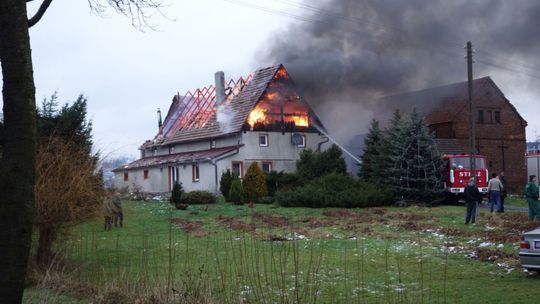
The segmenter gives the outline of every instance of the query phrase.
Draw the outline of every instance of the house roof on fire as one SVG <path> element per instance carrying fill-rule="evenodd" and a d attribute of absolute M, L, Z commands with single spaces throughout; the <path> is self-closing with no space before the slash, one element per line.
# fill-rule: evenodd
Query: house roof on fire
<path fill-rule="evenodd" d="M 426 123 L 433 124 L 449 122 L 454 120 L 455 116 L 461 112 L 463 108 L 468 106 L 468 83 L 465 81 L 448 85 L 430 88 L 422 90 L 384 97 L 378 100 L 376 106 L 376 112 L 383 113 L 388 116 L 397 108 L 404 112 L 408 112 L 415 108 L 419 112 L 425 115 Z M 490 77 L 487 76 L 473 80 L 473 99 L 478 100 L 493 92 L 503 98 L 526 126 L 527 123 L 512 104 L 508 100 Z M 388 121 L 390 117 L 380 117 L 380 121 Z"/>
<path fill-rule="evenodd" d="M 282 64 L 271 67 L 260 69 L 245 78 L 241 78 L 236 81 L 230 80 L 226 85 L 228 92 L 225 100 L 220 105 L 216 105 L 216 94 L 214 85 L 195 90 L 193 93 L 189 92 L 182 96 L 178 94 L 174 97 L 165 119 L 155 139 L 147 141 L 142 145 L 141 149 L 157 146 L 193 141 L 202 139 L 215 138 L 242 131 L 248 116 L 258 103 L 272 81 L 277 78 L 280 73 L 287 73 Z M 316 115 L 311 110 L 310 115 L 319 126 L 323 127 Z"/>

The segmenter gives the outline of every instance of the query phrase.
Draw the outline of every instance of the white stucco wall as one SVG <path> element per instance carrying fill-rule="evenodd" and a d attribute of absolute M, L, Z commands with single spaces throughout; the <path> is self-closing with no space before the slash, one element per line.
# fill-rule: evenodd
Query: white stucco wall
<path fill-rule="evenodd" d="M 251 163 L 256 162 L 260 165 L 263 161 L 272 163 L 272 170 L 277 171 L 293 172 L 296 168 L 296 161 L 299 157 L 299 153 L 305 149 L 316 150 L 324 138 L 317 133 L 299 133 L 306 137 L 306 147 L 299 147 L 293 144 L 291 140 L 292 133 L 270 132 L 260 132 L 250 131 L 245 133 L 241 133 L 228 137 L 216 139 L 216 148 L 231 146 L 239 143 L 244 145 L 238 152 L 232 151 L 216 160 L 218 182 L 216 187 L 215 167 L 209 162 L 199 163 L 199 181 L 193 181 L 192 163 L 176 165 L 172 167 L 178 167 L 179 179 L 186 191 L 203 190 L 218 192 L 220 175 L 228 169 L 232 171 L 232 164 L 237 161 L 242 163 L 244 174 Z M 169 168 L 173 165 L 165 165 L 160 168 L 149 168 L 149 179 L 144 179 L 144 169 L 128 170 L 128 181 L 124 181 L 123 172 L 115 172 L 115 187 L 120 188 L 137 184 L 141 186 L 143 192 L 169 192 L 170 178 Z M 175 145 L 174 153 L 191 151 L 206 150 L 210 148 L 210 139 L 201 141 Z M 268 138 L 268 146 L 259 146 L 259 138 L 260 134 L 266 134 Z M 169 154 L 169 146 L 158 149 L 158 155 Z M 322 147 L 323 151 L 331 145 L 326 143 Z"/>

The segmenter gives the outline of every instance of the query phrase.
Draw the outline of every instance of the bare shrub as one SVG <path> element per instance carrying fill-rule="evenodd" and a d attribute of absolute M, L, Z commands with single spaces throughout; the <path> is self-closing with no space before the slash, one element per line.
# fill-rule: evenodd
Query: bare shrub
<path fill-rule="evenodd" d="M 96 163 L 94 158 L 89 155 L 87 149 L 79 147 L 68 141 L 56 137 L 52 137 L 38 147 L 36 162 L 36 173 L 35 194 L 36 206 L 34 220 L 34 225 L 39 231 L 39 236 L 37 254 L 37 262 L 41 265 L 47 264 L 53 256 L 52 246 L 59 233 L 69 227 L 95 217 L 99 213 L 103 194 L 103 189 L 100 177 L 95 171 Z"/>

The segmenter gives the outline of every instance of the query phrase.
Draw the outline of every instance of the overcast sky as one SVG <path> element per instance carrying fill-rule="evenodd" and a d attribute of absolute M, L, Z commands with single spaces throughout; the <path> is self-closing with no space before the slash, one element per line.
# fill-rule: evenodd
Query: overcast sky
<path fill-rule="evenodd" d="M 269 44 L 282 34 L 286 35 L 291 25 L 304 22 L 289 16 L 282 16 L 238 5 L 222 0 L 171 1 L 164 11 L 171 20 L 156 16 L 152 21 L 159 26 L 157 31 L 139 32 L 131 26 L 130 20 L 111 11 L 103 18 L 90 13 L 87 0 L 54 0 L 41 22 L 31 29 L 31 40 L 37 103 L 57 90 L 60 102 L 73 101 L 82 92 L 88 99 L 88 111 L 94 127 L 94 143 L 104 156 L 137 155 L 139 145 L 156 134 L 157 128 L 156 108 L 161 108 L 164 116 L 174 94 L 213 83 L 213 73 L 218 70 L 225 70 L 226 78 L 244 76 L 270 63 L 257 60 Z M 536 129 L 540 130 L 537 115 L 537 91 L 530 90 L 531 85 L 538 87 L 538 79 L 501 70 L 493 70 L 489 73 L 529 123 L 527 133 L 531 140 Z M 288 5 L 283 1 L 253 0 L 248 2 L 284 12 L 302 14 L 300 8 Z M 465 80 L 465 62 L 458 62 L 464 66 L 464 76 L 459 81 Z M 325 113 L 319 113 L 324 123 Z"/>

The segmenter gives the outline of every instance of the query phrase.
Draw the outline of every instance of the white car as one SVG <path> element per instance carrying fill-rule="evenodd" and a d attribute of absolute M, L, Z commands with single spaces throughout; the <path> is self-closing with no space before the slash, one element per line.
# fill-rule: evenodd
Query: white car
<path fill-rule="evenodd" d="M 524 268 L 531 271 L 540 271 L 540 227 L 531 231 L 523 233 L 521 237 L 519 245 L 520 244 L 519 255 L 523 269 Z"/>

